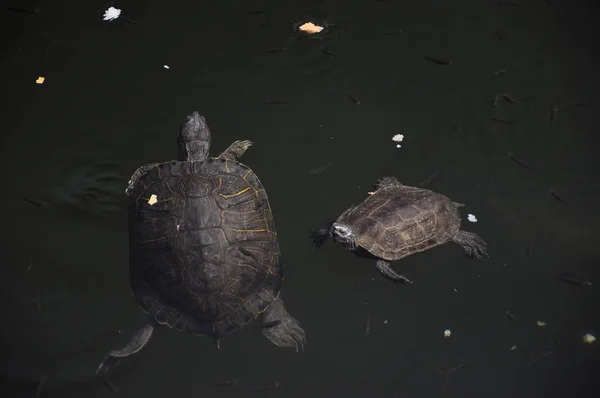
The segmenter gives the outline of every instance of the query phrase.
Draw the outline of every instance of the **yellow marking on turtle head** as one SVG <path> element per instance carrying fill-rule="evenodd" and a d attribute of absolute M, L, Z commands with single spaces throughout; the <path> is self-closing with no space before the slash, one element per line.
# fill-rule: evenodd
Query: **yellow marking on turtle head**
<path fill-rule="evenodd" d="M 238 196 L 246 192 L 252 188 L 250 187 L 246 187 L 246 188 L 236 193 L 228 195 L 222 194 L 218 194 L 224 198 L 229 198 Z"/>

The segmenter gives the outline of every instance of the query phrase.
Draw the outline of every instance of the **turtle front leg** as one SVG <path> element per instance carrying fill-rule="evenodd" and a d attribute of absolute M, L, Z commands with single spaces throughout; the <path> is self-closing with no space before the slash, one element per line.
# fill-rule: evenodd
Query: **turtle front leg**
<path fill-rule="evenodd" d="M 248 140 L 236 140 L 222 153 L 217 157 L 220 159 L 226 159 L 235 160 L 243 155 L 248 148 L 254 144 Z"/>
<path fill-rule="evenodd" d="M 140 167 L 134 172 L 129 181 L 128 186 L 125 192 L 129 196 L 133 190 L 138 180 L 147 172 L 153 168 L 161 164 L 159 163 L 151 163 L 153 164 L 148 164 Z"/>
<path fill-rule="evenodd" d="M 274 344 L 281 347 L 288 347 L 295 348 L 297 353 L 303 349 L 306 339 L 305 331 L 300 327 L 300 323 L 288 313 L 281 298 L 275 300 L 262 316 L 262 321 L 263 325 L 262 334 Z"/>
<path fill-rule="evenodd" d="M 376 265 L 378 270 L 386 277 L 390 279 L 395 282 L 409 283 L 413 283 L 412 281 L 405 277 L 395 272 L 390 266 L 390 262 L 380 259 L 378 259 Z"/>
<path fill-rule="evenodd" d="M 108 353 L 104 360 L 99 366 L 96 372 L 106 371 L 121 359 L 132 355 L 140 351 L 147 343 L 151 337 L 155 328 L 157 327 L 157 323 L 153 320 L 151 320 L 137 331 L 132 337 L 129 342 L 124 348 L 117 350 L 113 350 Z"/>

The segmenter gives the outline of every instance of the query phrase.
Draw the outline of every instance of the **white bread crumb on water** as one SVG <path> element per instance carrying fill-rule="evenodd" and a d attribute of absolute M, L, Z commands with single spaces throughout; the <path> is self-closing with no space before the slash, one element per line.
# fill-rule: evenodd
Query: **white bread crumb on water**
<path fill-rule="evenodd" d="M 592 334 L 590 333 L 588 333 L 584 335 L 583 338 L 584 343 L 591 344 L 595 342 L 596 341 L 596 337 Z"/>
<path fill-rule="evenodd" d="M 475 215 L 471 214 L 468 214 L 468 221 L 473 222 L 474 222 L 474 223 L 478 221 Z"/>
<path fill-rule="evenodd" d="M 110 7 L 105 11 L 103 20 L 106 21 L 112 21 L 116 19 L 120 16 L 121 12 L 121 9 L 118 9 L 114 7 Z"/>
<path fill-rule="evenodd" d="M 158 202 L 157 197 L 157 196 L 158 195 L 152 194 L 149 200 L 148 201 L 148 202 L 151 206 Z"/>
<path fill-rule="evenodd" d="M 404 138 L 405 137 L 401 134 L 397 134 L 392 137 L 392 141 L 397 142 L 402 142 Z"/>

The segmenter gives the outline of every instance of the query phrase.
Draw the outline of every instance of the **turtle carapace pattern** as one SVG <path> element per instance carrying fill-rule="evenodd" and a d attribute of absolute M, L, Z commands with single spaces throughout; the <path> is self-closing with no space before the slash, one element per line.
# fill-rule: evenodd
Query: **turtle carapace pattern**
<path fill-rule="evenodd" d="M 260 332 L 276 345 L 300 350 L 305 342 L 305 333 L 298 322 L 286 310 L 280 294 L 283 279 L 278 239 L 272 214 L 265 189 L 255 173 L 237 160 L 251 145 L 251 141 L 235 141 L 218 157 L 209 157 L 211 134 L 204 117 L 194 111 L 181 127 L 178 134 L 179 160 L 144 165 L 133 173 L 126 192 L 130 200 L 129 217 L 130 256 L 129 261 L 131 287 L 138 306 L 148 314 L 148 321 L 131 339 L 124 349 L 110 351 L 98 370 L 105 370 L 120 358 L 129 356 L 141 350 L 157 326 L 165 326 L 193 334 L 213 337 L 218 343 L 220 338 L 241 328 L 259 316 L 265 326 Z"/>
<path fill-rule="evenodd" d="M 376 191 L 358 205 L 349 207 L 330 227 L 317 230 L 317 244 L 322 244 L 325 239 L 329 238 L 345 245 L 349 250 L 364 249 L 377 259 L 377 267 L 384 276 L 396 282 L 413 283 L 409 279 L 395 272 L 390 266 L 391 262 L 451 241 L 461 246 L 467 256 L 480 259 L 488 255 L 486 242 L 476 234 L 460 230 L 461 220 L 458 208 L 464 205 L 452 201 L 447 197 L 429 190 L 402 185 L 395 177 L 386 177 L 375 183 Z"/>

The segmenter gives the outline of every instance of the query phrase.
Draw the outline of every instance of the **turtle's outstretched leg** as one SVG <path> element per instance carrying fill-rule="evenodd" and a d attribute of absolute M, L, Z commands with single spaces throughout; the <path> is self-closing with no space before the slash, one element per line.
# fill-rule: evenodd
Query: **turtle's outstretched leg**
<path fill-rule="evenodd" d="M 305 331 L 300 327 L 300 323 L 288 313 L 281 298 L 277 298 L 271 305 L 262 316 L 263 329 L 261 333 L 274 344 L 281 347 L 288 347 L 295 348 L 297 353 L 303 349 L 306 339 Z"/>
<path fill-rule="evenodd" d="M 229 159 L 234 160 L 242 156 L 245 152 L 253 143 L 248 140 L 237 140 L 232 143 L 225 151 L 218 156 L 219 159 Z"/>
<path fill-rule="evenodd" d="M 152 319 L 134 334 L 127 345 L 123 348 L 119 350 L 113 350 L 108 353 L 104 360 L 97 369 L 96 373 L 107 370 L 114 365 L 121 359 L 132 355 L 140 351 L 148 342 L 154 330 L 159 325 Z"/>
<path fill-rule="evenodd" d="M 481 238 L 477 235 L 473 233 L 459 230 L 457 234 L 452 238 L 452 242 L 461 246 L 468 257 L 474 257 L 478 259 L 482 259 L 484 257 L 488 257 L 487 248 L 487 243 Z"/>
<path fill-rule="evenodd" d="M 159 163 L 151 163 L 153 164 L 148 164 L 140 167 L 134 172 L 129 181 L 128 186 L 125 192 L 129 196 L 140 177 L 153 168 L 161 164 Z"/>
<path fill-rule="evenodd" d="M 386 277 L 390 279 L 395 282 L 409 283 L 413 283 L 412 281 L 405 277 L 396 273 L 390 266 L 390 262 L 380 259 L 377 262 L 377 269 Z"/>
<path fill-rule="evenodd" d="M 384 177 L 376 182 L 374 185 L 376 189 L 381 189 L 391 187 L 399 187 L 403 185 L 398 181 L 398 179 L 397 178 L 388 176 L 389 177 Z"/>

